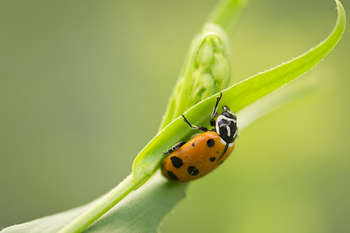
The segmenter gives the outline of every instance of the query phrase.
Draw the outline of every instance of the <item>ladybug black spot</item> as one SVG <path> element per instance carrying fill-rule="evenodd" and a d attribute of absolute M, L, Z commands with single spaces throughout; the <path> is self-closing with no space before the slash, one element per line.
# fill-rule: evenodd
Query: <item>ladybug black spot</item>
<path fill-rule="evenodd" d="M 195 147 L 195 143 L 192 143 L 192 147 Z"/>
<path fill-rule="evenodd" d="M 208 147 L 213 147 L 215 145 L 215 141 L 213 139 L 209 139 L 208 141 L 207 139 L 207 143 Z"/>
<path fill-rule="evenodd" d="M 189 166 L 187 170 L 189 174 L 189 175 L 194 176 L 198 175 L 199 174 L 199 170 L 194 166 L 190 166 L 190 168 Z"/>
<path fill-rule="evenodd" d="M 216 157 L 211 157 L 208 159 L 212 162 L 214 162 L 216 159 Z"/>
<path fill-rule="evenodd" d="M 172 180 L 178 181 L 179 180 L 177 176 L 172 172 L 171 171 L 167 171 L 168 177 Z"/>
<path fill-rule="evenodd" d="M 172 163 L 175 168 L 180 168 L 183 164 L 183 163 L 182 159 L 179 158 L 175 156 L 173 156 L 169 159 L 171 159 Z"/>

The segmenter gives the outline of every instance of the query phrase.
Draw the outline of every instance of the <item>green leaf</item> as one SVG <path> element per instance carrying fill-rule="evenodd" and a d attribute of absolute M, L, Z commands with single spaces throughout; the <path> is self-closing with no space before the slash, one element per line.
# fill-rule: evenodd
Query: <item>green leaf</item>
<path fill-rule="evenodd" d="M 298 99 L 301 99 L 314 93 L 319 87 L 318 83 L 312 82 L 306 82 L 306 80 L 296 80 L 300 82 L 291 84 L 284 88 L 281 88 L 272 94 L 265 97 L 256 102 L 240 111 L 237 117 L 239 129 L 241 131 L 256 121 L 260 118 L 266 115 L 282 106 L 287 104 Z"/>
<path fill-rule="evenodd" d="M 61 228 L 67 224 L 74 218 L 78 216 L 86 210 L 90 206 L 94 204 L 93 202 L 85 206 L 83 206 L 70 210 L 54 215 L 45 217 L 38 219 L 25 223 L 11 226 L 1 230 L 1 233 L 54 233 L 61 229 Z"/>

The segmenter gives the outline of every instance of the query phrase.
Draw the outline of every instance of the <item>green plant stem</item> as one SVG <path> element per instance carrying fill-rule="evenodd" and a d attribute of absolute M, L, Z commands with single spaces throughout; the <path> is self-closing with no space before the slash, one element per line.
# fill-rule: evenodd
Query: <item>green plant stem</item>
<path fill-rule="evenodd" d="M 219 25 L 221 28 L 227 31 L 230 29 L 237 20 L 246 4 L 247 4 L 248 0 L 222 0 L 218 5 L 209 18 L 209 22 Z"/>
<path fill-rule="evenodd" d="M 100 217 L 109 210 L 139 185 L 133 182 L 132 176 L 130 175 L 126 178 L 109 192 L 96 201 L 94 205 L 81 215 L 75 219 L 69 224 L 59 231 L 58 233 L 76 233 L 81 232 L 86 229 L 89 225 L 93 223 Z"/>

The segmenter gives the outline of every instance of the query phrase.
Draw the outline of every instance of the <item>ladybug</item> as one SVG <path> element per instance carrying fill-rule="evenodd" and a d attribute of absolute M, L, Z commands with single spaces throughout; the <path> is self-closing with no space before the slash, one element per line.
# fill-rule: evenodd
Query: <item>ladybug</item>
<path fill-rule="evenodd" d="M 182 116 L 185 122 L 193 129 L 203 131 L 186 142 L 180 142 L 164 153 L 167 157 L 163 160 L 161 168 L 162 174 L 171 181 L 180 182 L 187 182 L 201 177 L 207 174 L 224 162 L 233 150 L 235 146 L 234 142 L 237 137 L 237 117 L 230 110 L 227 106 L 223 106 L 223 110 L 221 114 L 217 114 L 217 108 L 222 96 L 222 92 L 218 97 L 214 108 L 210 118 L 210 125 L 215 128 L 209 130 L 205 127 L 192 125 L 183 114 Z M 215 116 L 218 119 L 215 121 Z"/>

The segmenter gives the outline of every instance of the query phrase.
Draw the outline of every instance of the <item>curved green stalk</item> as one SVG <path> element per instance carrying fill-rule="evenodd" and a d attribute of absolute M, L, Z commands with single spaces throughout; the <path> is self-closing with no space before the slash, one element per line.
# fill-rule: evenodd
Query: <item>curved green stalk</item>
<path fill-rule="evenodd" d="M 236 23 L 243 9 L 246 5 L 248 1 L 249 0 L 224 0 L 226 1 L 222 1 L 214 11 L 210 17 L 209 20 L 211 22 L 221 26 L 221 28 L 227 31 L 231 28 L 234 23 Z"/>
<path fill-rule="evenodd" d="M 135 188 L 131 176 L 129 176 L 126 178 L 109 192 L 103 196 L 92 205 L 94 206 L 90 208 L 79 216 L 71 223 L 67 225 L 62 230 L 58 231 L 63 233 L 73 232 L 81 232 L 84 230 L 105 213 L 126 196 Z"/>

